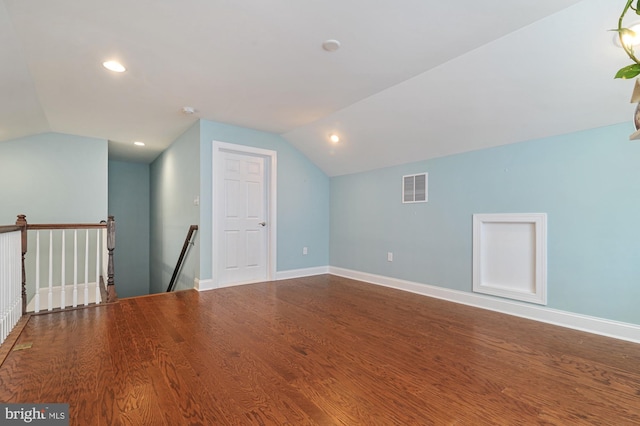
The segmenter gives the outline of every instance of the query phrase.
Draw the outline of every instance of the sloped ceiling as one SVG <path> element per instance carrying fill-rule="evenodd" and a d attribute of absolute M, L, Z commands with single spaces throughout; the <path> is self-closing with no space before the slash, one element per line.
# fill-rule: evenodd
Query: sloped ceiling
<path fill-rule="evenodd" d="M 108 0 L 0 0 L 0 141 L 48 131 L 108 139 L 111 159 L 150 162 L 199 117 L 280 134 L 332 176 L 607 125 L 630 120 L 632 82 L 612 79 L 616 70 L 627 63 L 621 50 L 613 44 L 612 29 L 625 2 L 606 0 L 491 0 L 479 1 L 394 0 L 304 1 L 294 0 Z M 118 58 L 128 69 L 121 75 L 103 70 L 102 61 Z M 332 53 L 320 46 L 325 39 L 338 39 L 343 47 Z M 341 142 L 334 145 L 327 140 L 330 133 L 340 134 Z M 197 109 L 194 115 L 185 115 L 180 111 L 185 105 Z M 141 149 L 131 144 L 138 139 L 148 145 Z"/>

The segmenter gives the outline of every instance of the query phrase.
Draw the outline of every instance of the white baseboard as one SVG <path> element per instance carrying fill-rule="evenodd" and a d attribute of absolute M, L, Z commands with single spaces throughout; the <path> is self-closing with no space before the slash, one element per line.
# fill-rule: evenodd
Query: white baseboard
<path fill-rule="evenodd" d="M 198 291 L 204 291 L 211 290 L 216 288 L 212 279 L 198 280 L 200 279 L 196 278 L 194 280 L 194 288 Z"/>
<path fill-rule="evenodd" d="M 205 291 L 224 288 L 228 287 L 232 287 L 253 284 L 257 283 L 262 281 L 254 281 L 238 282 L 219 284 L 216 285 L 212 279 L 202 280 L 198 280 L 197 277 L 194 281 L 194 288 L 198 291 Z"/>
<path fill-rule="evenodd" d="M 276 280 L 280 280 L 296 278 L 325 274 L 329 273 L 329 266 L 322 266 L 320 267 L 316 267 L 299 269 L 282 271 L 278 271 L 276 274 Z"/>
<path fill-rule="evenodd" d="M 327 274 L 329 273 L 329 266 L 322 266 L 320 267 L 316 267 L 282 271 L 276 272 L 275 280 L 280 280 L 304 277 L 316 275 Z M 204 291 L 232 286 L 250 284 L 252 284 L 256 282 L 242 282 L 225 285 L 215 285 L 212 279 L 199 280 L 197 277 L 194 281 L 194 289 L 200 291 Z"/>
<path fill-rule="evenodd" d="M 336 267 L 329 267 L 329 273 L 370 283 L 458 303 L 512 315 L 564 327 L 632 342 L 640 344 L 640 325 L 620 322 L 584 315 L 508 300 L 408 281 Z"/>

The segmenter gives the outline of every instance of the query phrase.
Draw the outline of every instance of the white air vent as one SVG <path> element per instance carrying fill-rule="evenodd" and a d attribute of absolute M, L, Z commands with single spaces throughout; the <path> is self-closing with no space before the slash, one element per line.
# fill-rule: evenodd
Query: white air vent
<path fill-rule="evenodd" d="M 409 203 L 428 202 L 428 173 L 421 173 L 423 174 L 407 175 L 403 176 L 403 203 Z"/>

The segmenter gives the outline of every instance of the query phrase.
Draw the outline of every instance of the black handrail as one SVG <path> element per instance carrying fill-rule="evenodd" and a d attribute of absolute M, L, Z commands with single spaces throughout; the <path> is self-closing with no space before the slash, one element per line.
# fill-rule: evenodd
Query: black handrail
<path fill-rule="evenodd" d="M 177 263 L 172 275 L 169 285 L 166 292 L 171 292 L 185 256 L 187 250 L 194 232 L 198 230 L 198 225 L 191 225 L 189 229 L 181 252 Z"/>

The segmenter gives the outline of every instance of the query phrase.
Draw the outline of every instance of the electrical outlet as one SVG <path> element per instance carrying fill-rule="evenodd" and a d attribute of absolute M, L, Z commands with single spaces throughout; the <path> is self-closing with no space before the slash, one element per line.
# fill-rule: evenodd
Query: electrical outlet
<path fill-rule="evenodd" d="M 302 252 L 303 255 L 307 255 L 308 253 L 308 249 L 307 247 L 303 247 Z"/>
<path fill-rule="evenodd" d="M 387 260 L 388 262 L 392 262 L 393 260 L 393 254 L 392 252 L 388 252 L 387 255 Z"/>

